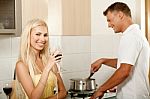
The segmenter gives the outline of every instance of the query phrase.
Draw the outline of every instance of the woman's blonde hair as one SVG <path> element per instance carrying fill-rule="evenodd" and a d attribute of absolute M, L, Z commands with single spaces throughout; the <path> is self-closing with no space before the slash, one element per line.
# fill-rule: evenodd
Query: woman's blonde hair
<path fill-rule="evenodd" d="M 20 50 L 20 55 L 19 60 L 24 61 L 22 62 L 29 66 L 30 64 L 32 65 L 35 72 L 36 73 L 38 69 L 38 68 L 35 62 L 36 61 L 35 54 L 30 44 L 30 41 L 31 37 L 30 37 L 32 29 L 38 26 L 45 26 L 47 29 L 48 32 L 48 27 L 45 21 L 44 21 L 40 19 L 34 19 L 30 21 L 29 21 L 25 27 L 23 32 L 22 33 L 21 37 Z M 49 45 L 49 38 L 48 41 L 46 44 L 46 45 L 40 53 L 40 57 L 42 58 L 43 64 L 44 65 L 46 64 L 48 60 L 48 56 L 49 50 L 48 51 L 49 47 L 48 49 Z"/>

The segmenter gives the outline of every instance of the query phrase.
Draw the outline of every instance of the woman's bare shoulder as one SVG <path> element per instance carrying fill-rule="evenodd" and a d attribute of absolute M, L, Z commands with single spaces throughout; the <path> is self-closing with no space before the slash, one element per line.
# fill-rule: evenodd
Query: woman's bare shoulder
<path fill-rule="evenodd" d="M 23 61 L 17 61 L 16 64 L 16 70 L 17 78 L 20 82 L 20 79 L 24 78 L 26 74 L 27 76 L 29 73 L 29 71 L 27 67 Z"/>
<path fill-rule="evenodd" d="M 16 70 L 21 70 L 22 69 L 27 70 L 27 66 L 23 61 L 19 60 L 16 62 Z"/>
<path fill-rule="evenodd" d="M 16 63 L 16 65 L 23 65 L 24 64 L 22 60 L 18 60 Z"/>

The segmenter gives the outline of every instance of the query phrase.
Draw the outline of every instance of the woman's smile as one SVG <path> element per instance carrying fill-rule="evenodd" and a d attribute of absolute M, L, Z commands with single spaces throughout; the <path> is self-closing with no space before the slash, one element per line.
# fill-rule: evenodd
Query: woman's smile
<path fill-rule="evenodd" d="M 38 50 L 42 50 L 47 42 L 48 42 L 48 33 L 46 32 L 48 32 L 46 27 L 42 26 L 38 26 L 38 27 L 32 29 L 31 34 L 31 45 L 34 49 Z"/>

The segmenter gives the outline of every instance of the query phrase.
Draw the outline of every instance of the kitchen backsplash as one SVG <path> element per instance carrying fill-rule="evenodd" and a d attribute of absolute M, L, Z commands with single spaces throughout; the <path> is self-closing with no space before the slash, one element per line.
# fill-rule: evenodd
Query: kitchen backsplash
<path fill-rule="evenodd" d="M 105 37 L 101 37 L 81 36 L 50 36 L 50 45 L 53 46 L 60 45 L 63 53 L 63 57 L 61 65 L 62 78 L 63 78 L 66 88 L 69 89 L 69 79 L 74 78 L 85 78 L 89 75 L 89 71 L 91 62 L 91 58 L 93 60 L 99 57 L 105 56 L 106 55 L 111 57 L 113 52 L 113 46 L 108 47 L 106 43 L 111 44 L 113 40 L 107 40 L 113 37 L 111 36 Z M 20 37 L 0 36 L 0 60 L 0 69 L 1 73 L 0 78 L 0 85 L 1 89 L 3 87 L 1 86 L 3 81 L 12 79 L 13 77 L 14 70 L 15 64 L 17 60 L 19 53 Z M 109 76 L 105 75 L 104 77 L 100 77 L 104 75 L 99 72 L 92 77 L 98 78 L 97 79 L 97 83 L 101 83 Z M 103 70 L 109 75 L 110 75 L 112 71 L 110 68 L 110 70 L 104 67 Z M 99 44 L 103 42 L 105 42 L 105 44 Z M 91 43 L 93 44 L 91 49 Z M 98 49 L 94 48 L 97 47 Z"/>
<path fill-rule="evenodd" d="M 90 52 L 91 47 L 90 40 L 91 39 L 90 36 L 54 36 L 50 36 L 50 45 L 52 46 L 56 45 L 55 46 L 59 44 L 62 48 L 63 56 L 61 68 L 62 68 L 62 76 L 66 86 L 68 88 L 69 79 L 73 77 L 79 77 L 81 74 L 83 78 L 89 75 L 85 72 L 88 72 L 90 61 L 91 60 L 90 55 L 91 55 Z M 0 57 L 0 72 L 1 70 L 0 79 L 0 87 L 1 91 L 3 81 L 10 80 L 13 78 L 14 69 L 19 53 L 20 37 L 0 36 Z M 0 99 L 1 99 L 1 95 L 0 94 Z M 73 76 L 70 76 L 71 75 Z"/>

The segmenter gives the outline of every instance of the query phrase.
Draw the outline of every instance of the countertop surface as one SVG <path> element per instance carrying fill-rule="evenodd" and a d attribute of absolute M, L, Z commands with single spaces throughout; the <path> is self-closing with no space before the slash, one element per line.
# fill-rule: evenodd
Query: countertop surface
<path fill-rule="evenodd" d="M 115 98 L 116 94 L 117 93 L 111 92 L 107 92 L 109 93 L 105 93 L 103 97 L 103 99 L 117 99 Z M 68 94 L 67 98 L 65 99 L 82 99 L 84 98 L 74 97 L 70 98 L 72 97 Z M 89 99 L 89 97 L 85 97 L 84 99 Z"/>
<path fill-rule="evenodd" d="M 103 99 L 116 99 L 115 95 L 116 97 L 116 93 L 112 92 L 108 92 L 110 93 L 105 93 L 103 97 Z M 72 97 L 68 94 L 67 98 L 65 99 L 84 99 L 82 98 L 76 97 L 70 98 Z M 89 99 L 89 97 L 85 97 L 87 98 L 83 98 L 85 99 Z M 3 93 L 1 92 L 0 92 L 1 95 Z M 5 96 L 5 95 L 4 94 L 4 96 Z"/>

